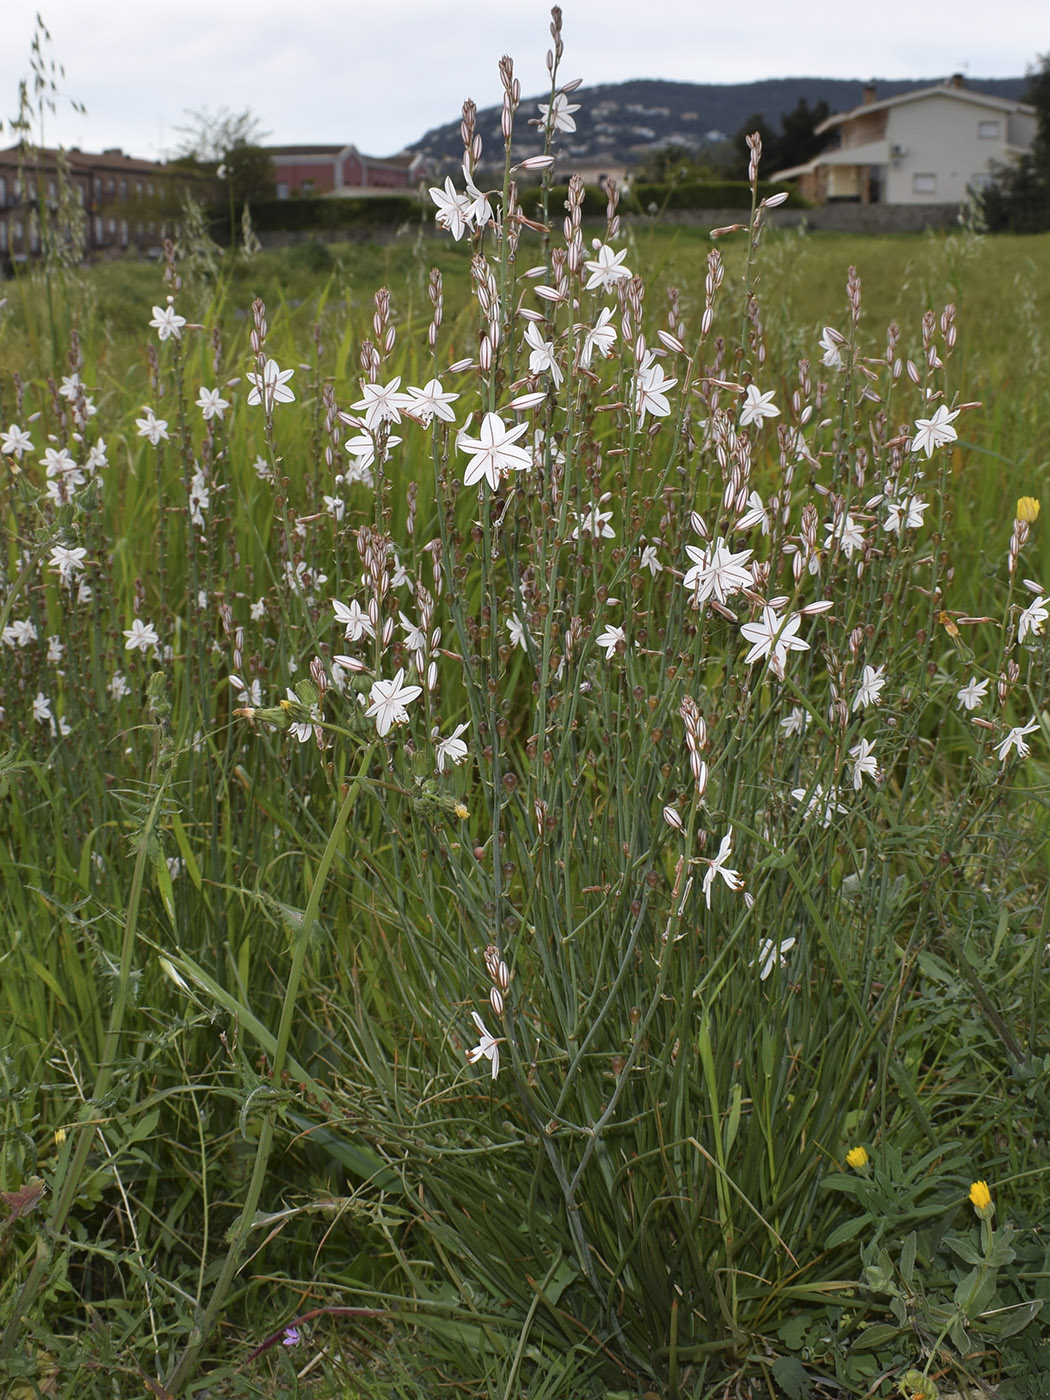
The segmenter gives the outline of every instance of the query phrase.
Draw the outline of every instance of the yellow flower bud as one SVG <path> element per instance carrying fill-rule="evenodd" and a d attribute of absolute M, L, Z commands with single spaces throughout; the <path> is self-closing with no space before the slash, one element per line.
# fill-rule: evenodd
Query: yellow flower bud
<path fill-rule="evenodd" d="M 864 1147 L 858 1145 L 849 1150 L 846 1155 L 846 1162 L 848 1166 L 856 1170 L 860 1170 L 867 1166 L 869 1159 L 868 1153 Z"/>
<path fill-rule="evenodd" d="M 1023 496 L 1018 499 L 1016 509 L 1016 519 L 1030 523 L 1034 522 L 1038 517 L 1041 505 L 1037 499 L 1029 496 Z"/>
<path fill-rule="evenodd" d="M 990 1219 L 995 1210 L 986 1181 L 980 1180 L 971 1184 L 968 1199 L 981 1219 Z"/>
<path fill-rule="evenodd" d="M 459 819 L 464 820 L 469 816 L 469 809 L 461 801 L 454 806 L 454 813 Z"/>

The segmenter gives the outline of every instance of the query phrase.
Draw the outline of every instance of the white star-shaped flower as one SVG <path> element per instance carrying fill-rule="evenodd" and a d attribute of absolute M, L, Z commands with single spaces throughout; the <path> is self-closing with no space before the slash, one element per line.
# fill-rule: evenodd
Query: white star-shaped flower
<path fill-rule="evenodd" d="M 776 966 L 787 967 L 786 954 L 795 946 L 796 940 L 792 937 L 778 942 L 767 939 L 761 941 L 757 957 L 748 964 L 752 967 L 758 965 L 760 969 L 760 980 L 765 982 Z"/>
<path fill-rule="evenodd" d="M 0 433 L 0 452 L 10 455 L 16 455 L 20 461 L 25 452 L 33 450 L 32 440 L 28 431 L 21 429 L 18 424 L 12 424 L 9 429 Z"/>
<path fill-rule="evenodd" d="M 871 704 L 879 704 L 882 690 L 885 684 L 885 666 L 873 667 L 866 664 L 863 669 L 860 685 L 851 705 L 852 712 L 865 708 Z"/>
<path fill-rule="evenodd" d="M 708 867 L 703 880 L 703 890 L 707 908 L 711 908 L 711 890 L 717 876 L 721 876 L 731 891 L 743 888 L 744 881 L 737 870 L 726 867 L 725 863 L 731 855 L 732 830 L 723 837 L 715 858 L 708 861 Z"/>
<path fill-rule="evenodd" d="M 455 241 L 459 241 L 473 220 L 473 202 L 469 195 L 460 193 L 455 189 L 451 177 L 446 177 L 443 190 L 435 187 L 429 188 L 429 195 L 438 207 L 435 219 L 438 226 L 451 232 Z"/>
<path fill-rule="evenodd" d="M 526 628 L 520 617 L 516 614 L 512 614 L 506 623 L 512 647 L 519 647 L 527 652 L 528 646 Z"/>
<path fill-rule="evenodd" d="M 595 539 L 602 538 L 615 538 L 616 531 L 608 524 L 612 517 L 613 511 L 603 511 L 599 508 L 610 498 L 610 493 L 604 493 L 599 502 L 594 502 L 584 514 L 576 517 L 579 523 L 573 530 L 570 538 L 577 539 L 584 533 Z"/>
<path fill-rule="evenodd" d="M 538 104 L 539 110 L 544 118 L 549 118 L 551 130 L 559 130 L 572 133 L 576 131 L 576 125 L 571 114 L 579 110 L 579 104 L 570 104 L 565 92 L 558 92 L 554 96 L 550 104 Z"/>
<path fill-rule="evenodd" d="M 209 389 L 201 385 L 196 404 L 202 411 L 205 421 L 217 418 L 222 421 L 226 409 L 230 407 L 230 403 L 222 397 L 219 388 Z"/>
<path fill-rule="evenodd" d="M 979 681 L 972 677 L 967 684 L 957 691 L 956 698 L 961 708 L 968 712 L 980 707 L 986 697 L 989 682 L 987 678 Z"/>
<path fill-rule="evenodd" d="M 780 679 L 784 679 L 784 665 L 789 650 L 809 650 L 809 643 L 797 635 L 802 615 L 794 613 L 784 617 L 769 605 L 763 605 L 761 619 L 741 626 L 741 634 L 753 645 L 745 658 L 745 664 L 750 664 L 764 656 L 768 656 L 771 669 Z"/>
<path fill-rule="evenodd" d="M 656 364 L 651 352 L 647 351 L 643 361 L 639 364 L 635 377 L 634 408 L 639 417 L 639 427 L 643 426 L 647 412 L 655 417 L 667 417 L 671 412 L 667 392 L 678 384 L 678 378 L 666 378 L 662 366 Z"/>
<path fill-rule="evenodd" d="M 752 585 L 751 571 L 746 567 L 752 556 L 751 548 L 735 553 L 730 551 L 724 539 L 720 537 L 707 547 L 702 549 L 687 545 L 686 552 L 695 563 L 683 576 L 683 586 L 692 591 L 694 603 L 701 604 L 711 597 L 724 604 L 730 595 Z"/>
<path fill-rule="evenodd" d="M 151 407 L 145 407 L 144 412 L 145 416 L 135 420 L 139 436 L 146 437 L 154 447 L 162 440 L 167 440 L 169 436 L 167 429 L 167 420 L 157 419 Z"/>
<path fill-rule="evenodd" d="M 844 513 L 836 519 L 826 523 L 827 532 L 824 544 L 825 549 L 837 544 L 848 560 L 852 557 L 854 550 L 863 548 L 865 540 L 863 527 L 857 523 L 849 513 Z"/>
<path fill-rule="evenodd" d="M 601 312 L 594 326 L 587 329 L 584 335 L 579 355 L 579 366 L 588 370 L 591 366 L 594 352 L 597 351 L 602 358 L 607 358 L 611 353 L 617 337 L 616 327 L 610 324 L 613 313 L 611 308 L 605 307 Z"/>
<path fill-rule="evenodd" d="M 53 546 L 48 566 L 59 574 L 60 583 L 67 586 L 71 585 L 77 572 L 84 571 L 85 566 L 83 562 L 87 555 L 87 549 L 82 547 L 70 548 L 63 546 Z"/>
<path fill-rule="evenodd" d="M 742 407 L 739 423 L 741 427 L 754 423 L 760 423 L 765 418 L 779 416 L 780 411 L 772 402 L 775 391 L 771 390 L 762 395 L 755 383 L 747 386 L 745 401 Z"/>
<path fill-rule="evenodd" d="M 456 393 L 444 391 L 439 380 L 431 379 L 424 387 L 409 386 L 406 393 L 411 401 L 403 410 L 419 420 L 426 427 L 435 417 L 448 422 L 455 422 L 455 415 L 450 406 L 460 395 Z"/>
<path fill-rule="evenodd" d="M 372 685 L 369 698 L 371 702 L 365 712 L 366 716 L 375 718 L 377 731 L 381 737 L 386 735 L 393 725 L 400 724 L 408 720 L 406 705 L 422 694 L 422 686 L 404 684 L 404 668 L 400 668 L 391 680 L 377 679 Z"/>
<path fill-rule="evenodd" d="M 887 516 L 883 527 L 886 532 L 900 534 L 905 529 L 916 529 L 922 526 L 924 513 L 928 508 L 929 503 L 919 496 L 913 495 L 905 500 L 886 500 Z"/>
<path fill-rule="evenodd" d="M 511 471 L 528 470 L 533 464 L 529 451 L 512 445 L 528 431 L 528 423 L 522 423 L 510 428 L 494 412 L 485 413 L 477 439 L 461 433 L 456 441 L 460 450 L 470 455 L 471 459 L 464 472 L 463 481 L 465 486 L 473 485 L 485 478 L 494 490 L 501 479 Z"/>
<path fill-rule="evenodd" d="M 172 337 L 180 340 L 183 327 L 187 324 L 186 319 L 175 312 L 173 305 L 163 307 L 153 306 L 153 319 L 148 323 L 151 327 L 157 329 L 159 340 L 164 341 Z"/>
<path fill-rule="evenodd" d="M 873 782 L 877 782 L 879 775 L 876 760 L 874 756 L 875 743 L 861 738 L 857 744 L 851 747 L 849 751 L 850 757 L 854 759 L 853 774 L 853 785 L 856 791 L 860 789 L 865 775 L 871 778 Z"/>
<path fill-rule="evenodd" d="M 823 331 L 819 347 L 824 351 L 822 362 L 826 367 L 841 369 L 843 365 L 842 349 L 843 341 L 838 332 L 831 327 L 825 326 Z"/>
<path fill-rule="evenodd" d="M 1030 751 L 1029 745 L 1024 742 L 1026 736 L 1039 730 L 1040 726 L 1039 720 L 1034 717 L 1029 723 L 1023 726 L 1012 728 L 1001 742 L 995 746 L 995 752 L 1001 760 L 1005 761 L 1012 747 L 1016 749 L 1018 757 L 1022 759 L 1027 757 Z"/>
<path fill-rule="evenodd" d="M 337 622 L 345 627 L 345 639 L 354 642 L 365 636 L 374 638 L 375 632 L 374 627 L 367 613 L 355 599 L 348 606 L 337 600 L 333 600 L 333 608 Z"/>
<path fill-rule="evenodd" d="M 600 244 L 597 249 L 597 257 L 584 262 L 584 268 L 591 274 L 584 289 L 589 291 L 601 287 L 604 292 L 610 292 L 617 282 L 628 280 L 632 275 L 631 270 L 622 264 L 626 254 L 626 248 L 617 253 L 607 244 Z"/>
<path fill-rule="evenodd" d="M 499 1039 L 488 1032 L 482 1019 L 476 1011 L 470 1013 L 480 1036 L 479 1044 L 465 1052 L 468 1062 L 472 1064 L 484 1057 L 491 1061 L 491 1077 L 494 1082 L 498 1075 L 500 1062 L 499 1045 Z"/>
<path fill-rule="evenodd" d="M 446 764 L 458 765 L 468 757 L 468 746 L 460 737 L 469 727 L 469 722 L 465 722 L 458 725 L 452 734 L 445 738 L 440 738 L 435 728 L 431 737 L 435 739 L 435 752 L 436 764 L 438 772 L 443 772 Z"/>
<path fill-rule="evenodd" d="M 819 782 L 810 793 L 800 787 L 792 790 L 791 795 L 795 802 L 800 804 L 805 803 L 803 815 L 805 820 L 816 818 L 825 829 L 829 827 L 835 814 L 848 815 L 848 808 L 838 801 L 838 789 L 833 787 L 826 791 Z"/>
<path fill-rule="evenodd" d="M 1017 638 L 1019 643 L 1024 641 L 1030 633 L 1037 636 L 1042 634 L 1043 626 L 1050 614 L 1047 607 L 1048 599 L 1044 597 L 1038 597 L 1021 613 L 1018 622 L 1018 629 Z"/>
<path fill-rule="evenodd" d="M 596 644 L 605 649 L 606 660 L 610 659 L 616 654 L 617 648 L 620 644 L 627 645 L 627 638 L 625 630 L 622 626 L 607 624 L 604 630 L 596 639 Z"/>
<path fill-rule="evenodd" d="M 294 369 L 282 370 L 274 359 L 268 358 L 265 362 L 261 373 L 249 372 L 246 377 L 249 383 L 253 386 L 249 393 L 247 401 L 250 406 L 264 405 L 266 411 L 271 412 L 275 404 L 293 402 L 296 394 L 288 387 L 288 381 L 294 374 Z"/>
<path fill-rule="evenodd" d="M 125 650 L 141 650 L 145 652 L 151 647 L 156 648 L 159 644 L 159 637 L 152 623 L 143 623 L 141 619 L 135 618 L 130 629 L 123 632 L 125 639 Z"/>
<path fill-rule="evenodd" d="M 529 366 L 531 374 L 549 373 L 556 388 L 561 386 L 563 373 L 556 359 L 553 342 L 545 341 L 536 323 L 530 321 L 526 326 L 525 340 L 530 349 Z"/>
<path fill-rule="evenodd" d="M 916 433 L 911 444 L 912 453 L 923 449 L 929 459 L 937 448 L 957 439 L 957 432 L 951 425 L 961 410 L 949 411 L 945 404 L 939 405 L 932 418 L 916 420 Z"/>
<path fill-rule="evenodd" d="M 397 376 L 385 385 L 362 382 L 361 388 L 363 397 L 351 406 L 356 410 L 364 410 L 364 427 L 368 430 L 373 430 L 384 422 L 401 423 L 401 409 L 410 410 L 414 401 L 409 393 L 400 391 L 401 376 Z"/>

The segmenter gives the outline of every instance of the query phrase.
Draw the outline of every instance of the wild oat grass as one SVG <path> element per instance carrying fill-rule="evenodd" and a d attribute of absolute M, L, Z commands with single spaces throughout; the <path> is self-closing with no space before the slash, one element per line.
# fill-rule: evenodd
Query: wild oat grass
<path fill-rule="evenodd" d="M 1046 468 L 1035 426 L 1047 391 L 1006 346 L 1046 292 L 1030 277 L 1006 327 L 965 315 L 986 258 L 1007 278 L 1020 244 L 953 239 L 865 246 L 879 290 L 852 245 L 765 230 L 766 208 L 723 244 L 619 223 L 614 189 L 604 229 L 582 229 L 579 186 L 534 229 L 519 217 L 510 154 L 499 190 L 483 189 L 470 104 L 463 109 L 467 192 L 442 190 L 438 214 L 459 246 L 376 252 L 400 272 L 365 302 L 349 253 L 327 275 L 260 257 L 183 286 L 180 257 L 66 288 L 66 363 L 50 364 L 36 276 L 11 287 L 0 396 L 6 478 L 3 625 L 2 1006 L 0 1352 L 18 1394 L 151 1393 L 413 1395 L 931 1395 L 954 1382 L 1001 1380 L 1020 1397 L 1050 1371 L 1034 1320 L 1046 1296 L 1047 621 L 1040 502 Z M 545 142 L 557 151 L 562 36 L 556 11 Z M 524 118 L 510 60 L 502 61 L 507 131 Z M 280 269 L 289 299 L 251 297 Z M 834 294 L 812 265 L 842 255 Z"/>

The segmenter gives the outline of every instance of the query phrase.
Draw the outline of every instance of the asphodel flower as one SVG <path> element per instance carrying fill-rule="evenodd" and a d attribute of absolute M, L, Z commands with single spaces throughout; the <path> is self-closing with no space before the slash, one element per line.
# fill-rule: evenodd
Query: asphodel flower
<path fill-rule="evenodd" d="M 1015 519 L 1030 523 L 1034 522 L 1038 517 L 1040 509 L 1040 503 L 1035 497 L 1023 496 L 1017 500 Z"/>

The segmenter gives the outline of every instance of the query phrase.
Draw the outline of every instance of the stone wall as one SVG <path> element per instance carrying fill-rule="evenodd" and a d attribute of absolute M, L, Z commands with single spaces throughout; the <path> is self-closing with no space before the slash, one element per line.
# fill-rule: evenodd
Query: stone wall
<path fill-rule="evenodd" d="M 957 227 L 966 208 L 953 204 L 917 204 L 901 205 L 846 203 L 832 203 L 805 209 L 792 209 L 781 207 L 766 211 L 764 218 L 772 227 L 794 227 L 804 223 L 809 229 L 841 232 L 900 233 Z M 709 229 L 748 221 L 748 210 L 667 211 L 662 221 Z"/>

